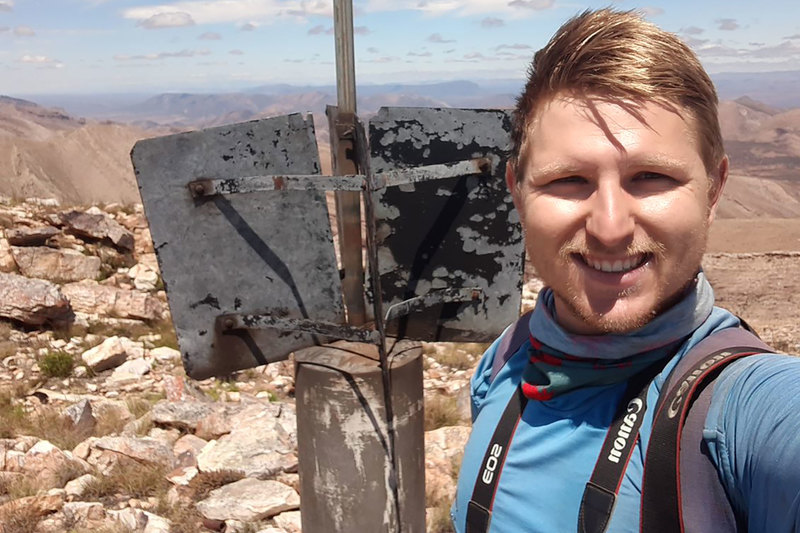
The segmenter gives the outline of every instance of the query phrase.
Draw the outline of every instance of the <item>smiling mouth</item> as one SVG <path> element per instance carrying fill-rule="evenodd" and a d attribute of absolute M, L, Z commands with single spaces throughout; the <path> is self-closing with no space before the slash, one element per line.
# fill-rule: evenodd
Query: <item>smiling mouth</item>
<path fill-rule="evenodd" d="M 637 269 L 651 259 L 652 254 L 648 253 L 641 253 L 620 259 L 601 259 L 581 254 L 576 254 L 585 265 L 595 270 L 607 273 L 625 273 Z"/>

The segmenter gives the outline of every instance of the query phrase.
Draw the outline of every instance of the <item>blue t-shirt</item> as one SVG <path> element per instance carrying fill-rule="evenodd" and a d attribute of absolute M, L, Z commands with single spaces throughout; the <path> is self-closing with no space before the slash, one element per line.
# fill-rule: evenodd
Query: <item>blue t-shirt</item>
<path fill-rule="evenodd" d="M 748 518 L 750 533 L 775 533 L 800 531 L 800 399 L 800 359 L 776 355 L 757 355 L 739 361 L 725 369 L 717 380 L 703 433 L 734 508 Z M 579 388 L 547 401 L 529 401 L 517 427 L 502 470 L 495 499 L 489 533 L 556 533 L 577 531 L 580 502 L 626 384 Z M 689 336 L 686 342 L 650 385 L 647 398 L 648 409 L 640 431 L 640 436 L 625 474 L 607 533 L 638 532 L 643 465 L 652 426 L 653 413 L 663 382 L 679 359 L 695 344 L 717 330 L 738 325 L 738 319 L 726 311 L 713 306 L 713 292 L 701 273 L 694 290 L 681 302 L 638 331 L 628 335 L 584 336 L 572 335 L 560 328 L 552 315 L 552 294 L 544 290 L 531 317 L 531 333 L 545 344 L 570 355 L 614 359 L 642 353 L 642 347 L 659 350 L 672 341 Z M 499 339 L 485 353 L 471 381 L 473 430 L 465 451 L 452 514 L 457 532 L 465 532 L 466 510 L 487 445 L 527 363 L 527 342 L 511 357 L 493 380 L 489 380 Z"/>

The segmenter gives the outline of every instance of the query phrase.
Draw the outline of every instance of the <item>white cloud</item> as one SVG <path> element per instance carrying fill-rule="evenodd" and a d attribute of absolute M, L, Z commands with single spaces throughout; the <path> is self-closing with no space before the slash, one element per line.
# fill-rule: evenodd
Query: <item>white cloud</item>
<path fill-rule="evenodd" d="M 177 52 L 162 52 L 149 54 L 135 55 L 115 55 L 114 59 L 118 61 L 146 60 L 151 61 L 160 60 L 170 58 L 185 58 L 211 55 L 210 51 L 205 49 L 201 50 L 191 50 L 185 49 Z"/>
<path fill-rule="evenodd" d="M 221 40 L 222 36 L 218 33 L 214 32 L 205 32 L 198 37 L 198 39 L 203 40 Z"/>
<path fill-rule="evenodd" d="M 308 35 L 321 35 L 323 34 L 328 35 L 332 35 L 334 31 L 333 27 L 327 27 L 323 25 L 316 25 L 308 30 Z"/>
<path fill-rule="evenodd" d="M 680 29 L 682 33 L 686 35 L 690 35 L 694 36 L 703 34 L 704 33 L 704 29 L 694 26 L 690 26 L 688 27 Z"/>
<path fill-rule="evenodd" d="M 230 22 L 235 23 L 242 23 L 255 21 L 266 24 L 277 18 L 284 17 L 302 18 L 313 15 L 332 16 L 332 3 L 321 0 L 228 0 L 218 1 L 196 0 L 189 0 L 165 4 L 132 8 L 123 11 L 123 18 L 142 21 L 160 14 L 180 12 L 188 14 L 198 25 Z"/>
<path fill-rule="evenodd" d="M 255 31 L 258 27 L 257 23 L 252 22 L 248 22 L 242 25 L 241 24 L 240 30 L 243 31 Z"/>
<path fill-rule="evenodd" d="M 725 19 L 720 19 L 716 20 L 718 25 L 718 29 L 726 31 L 732 31 L 737 29 L 740 27 L 738 23 L 735 19 L 727 18 L 723 18 Z"/>
<path fill-rule="evenodd" d="M 533 48 L 527 44 L 517 43 L 514 44 L 502 44 L 495 47 L 495 50 L 530 50 Z"/>
<path fill-rule="evenodd" d="M 36 35 L 35 31 L 31 27 L 27 26 L 18 26 L 14 28 L 14 33 L 16 36 L 27 37 L 31 37 Z"/>
<path fill-rule="evenodd" d="M 534 10 L 543 10 L 551 8 L 554 6 L 554 0 L 513 0 L 507 5 L 514 7 L 529 9 Z"/>
<path fill-rule="evenodd" d="M 426 40 L 429 42 L 439 44 L 452 43 L 456 41 L 449 39 L 444 39 L 441 34 L 437 33 L 433 33 L 435 34 L 431 34 Z"/>
<path fill-rule="evenodd" d="M 46 56 L 40 55 L 23 55 L 19 60 L 20 62 L 25 63 L 34 63 L 38 64 L 49 63 L 55 62 L 55 60 Z"/>
<path fill-rule="evenodd" d="M 364 0 L 364 7 L 366 12 L 400 11 L 412 10 L 419 11 L 431 16 L 458 15 L 456 16 L 499 14 L 514 15 L 518 17 L 526 12 L 531 13 L 535 11 L 552 8 L 555 4 L 555 0 L 457 0 Z"/>
<path fill-rule="evenodd" d="M 244 51 L 243 51 L 239 49 L 234 49 L 227 52 L 231 55 L 235 55 L 239 56 L 244 55 Z"/>
<path fill-rule="evenodd" d="M 13 10 L 14 4 L 13 0 L 0 0 L 0 11 L 11 11 Z"/>
<path fill-rule="evenodd" d="M 157 13 L 145 19 L 138 21 L 137 25 L 147 29 L 158 29 L 176 27 L 192 26 L 196 24 L 190 13 L 176 11 L 174 12 L 167 12 Z"/>
<path fill-rule="evenodd" d="M 501 19 L 493 17 L 486 17 L 481 22 L 481 27 L 486 28 L 496 28 L 505 26 L 505 22 Z"/>
<path fill-rule="evenodd" d="M 658 16 L 664 14 L 664 10 L 659 7 L 647 6 L 639 9 L 640 11 L 649 17 L 653 17 Z"/>

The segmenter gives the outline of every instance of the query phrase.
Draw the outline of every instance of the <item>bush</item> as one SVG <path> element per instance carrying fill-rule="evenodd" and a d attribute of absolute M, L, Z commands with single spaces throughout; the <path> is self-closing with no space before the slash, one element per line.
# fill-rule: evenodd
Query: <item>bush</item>
<path fill-rule="evenodd" d="M 39 361 L 39 367 L 42 375 L 49 378 L 64 378 L 71 375 L 75 364 L 74 359 L 72 355 L 62 351 L 48 351 Z"/>

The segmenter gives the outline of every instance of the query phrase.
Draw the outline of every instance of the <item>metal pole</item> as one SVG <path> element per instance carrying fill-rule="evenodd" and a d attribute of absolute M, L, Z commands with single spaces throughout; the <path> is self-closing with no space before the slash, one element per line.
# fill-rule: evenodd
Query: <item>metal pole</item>
<path fill-rule="evenodd" d="M 356 111 L 356 98 L 352 0 L 334 0 L 334 24 L 335 36 L 338 109 L 327 108 L 330 129 L 333 175 L 346 175 L 359 173 L 353 158 L 353 127 Z M 363 325 L 367 320 L 364 296 L 360 201 L 360 194 L 356 192 L 339 191 L 335 193 L 340 254 L 344 273 L 342 284 L 348 323 L 352 325 Z"/>

